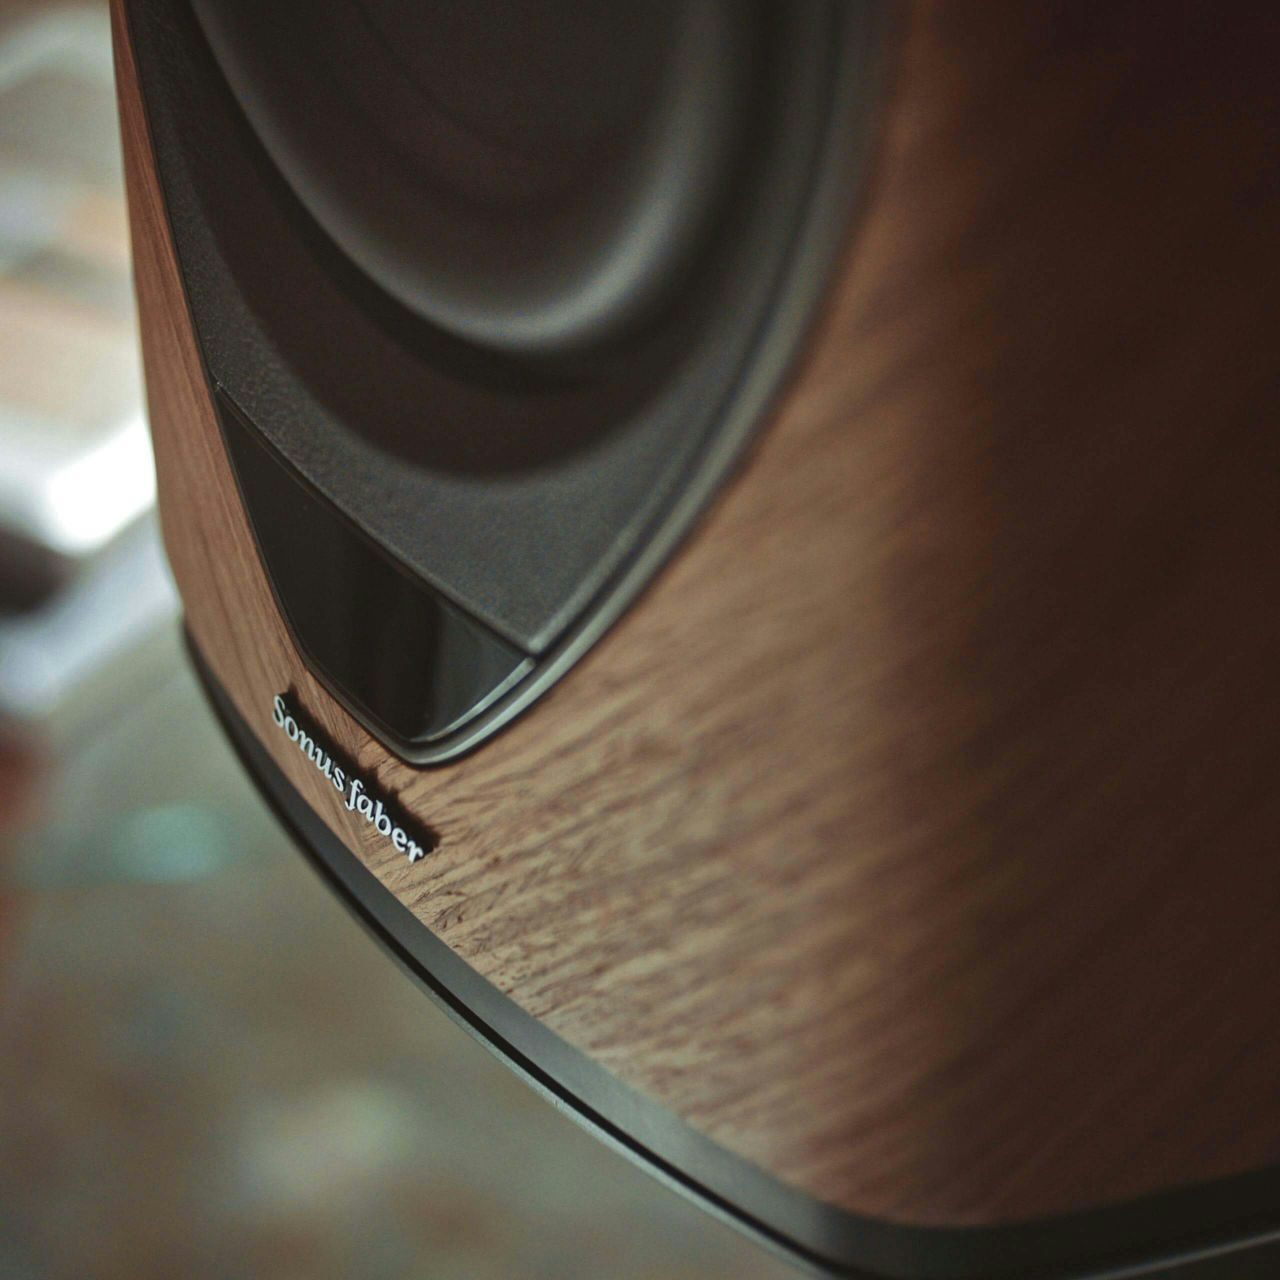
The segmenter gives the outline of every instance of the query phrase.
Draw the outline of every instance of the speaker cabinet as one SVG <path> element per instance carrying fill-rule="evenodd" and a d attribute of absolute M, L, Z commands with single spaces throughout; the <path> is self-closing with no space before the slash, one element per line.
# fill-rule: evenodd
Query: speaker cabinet
<path fill-rule="evenodd" d="M 672 1184 L 815 1269 L 855 1277 L 1272 1275 L 1280 1220 L 1280 701 L 1275 670 L 1280 644 L 1280 21 L 1270 6 L 878 5 L 861 0 L 583 4 L 114 0 L 120 105 L 162 522 L 197 669 L 246 766 L 320 872 L 432 995 L 538 1088 Z"/>

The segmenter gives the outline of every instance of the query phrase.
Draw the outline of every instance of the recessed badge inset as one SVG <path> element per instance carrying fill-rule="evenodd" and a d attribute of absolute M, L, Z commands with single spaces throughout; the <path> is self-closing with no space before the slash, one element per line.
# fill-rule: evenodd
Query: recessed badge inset
<path fill-rule="evenodd" d="M 283 695 L 277 693 L 273 700 L 272 717 L 275 724 L 330 783 L 342 797 L 347 810 L 358 813 L 412 863 L 426 856 L 436 845 L 428 836 L 416 839 L 407 831 L 403 822 L 369 785 L 350 768 L 339 763 L 335 751 L 322 743 L 312 727 L 302 724 L 298 713 L 291 710 Z"/>

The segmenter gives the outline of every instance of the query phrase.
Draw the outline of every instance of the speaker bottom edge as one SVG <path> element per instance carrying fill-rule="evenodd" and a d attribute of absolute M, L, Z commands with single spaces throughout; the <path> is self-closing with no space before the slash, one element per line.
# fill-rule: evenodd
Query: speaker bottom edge
<path fill-rule="evenodd" d="M 350 911 L 444 1012 L 556 1107 L 667 1186 L 812 1273 L 858 1280 L 965 1280 L 1018 1276 L 1028 1280 L 1244 1280 L 1280 1273 L 1280 1165 L 1144 1198 L 1140 1201 L 1038 1221 L 974 1227 L 914 1226 L 857 1215 L 809 1197 L 699 1133 L 659 1104 L 633 1091 L 515 1004 L 435 936 L 367 870 L 302 798 L 241 716 L 184 628 L 184 640 L 203 692 L 237 755 L 264 800 L 311 865 Z"/>

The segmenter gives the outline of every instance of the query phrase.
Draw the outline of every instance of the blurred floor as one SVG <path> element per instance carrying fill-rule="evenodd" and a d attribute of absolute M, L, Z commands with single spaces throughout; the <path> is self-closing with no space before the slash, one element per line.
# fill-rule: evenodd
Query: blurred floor
<path fill-rule="evenodd" d="M 638 1171 L 545 1103 L 437 1010 L 356 925 L 305 865 L 259 802 L 204 705 L 180 649 L 175 598 L 158 551 L 139 395 L 105 11 L 98 6 L 0 5 L 0 1280 L 250 1276 L 267 1278 L 494 1277 L 786 1277 L 793 1271 Z"/>
<path fill-rule="evenodd" d="M 783 1277 L 790 1270 L 647 1177 L 550 1107 L 441 1014 L 356 925 L 284 839 L 254 795 L 213 723 L 172 639 L 153 690 L 64 760 L 43 821 L 12 846 L 5 879 L 22 907 L 0 993 L 0 1277 L 364 1277 Z"/>

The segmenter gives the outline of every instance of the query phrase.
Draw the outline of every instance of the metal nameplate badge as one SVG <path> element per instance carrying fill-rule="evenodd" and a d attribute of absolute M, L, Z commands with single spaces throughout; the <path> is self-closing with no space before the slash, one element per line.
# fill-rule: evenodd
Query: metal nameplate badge
<path fill-rule="evenodd" d="M 323 742 L 308 718 L 289 706 L 284 694 L 276 694 L 273 700 L 272 717 L 274 723 L 342 797 L 346 809 L 360 815 L 412 863 L 424 858 L 435 846 L 435 840 L 425 833 L 411 834 L 416 825 L 402 818 L 354 769 L 328 744 Z"/>

